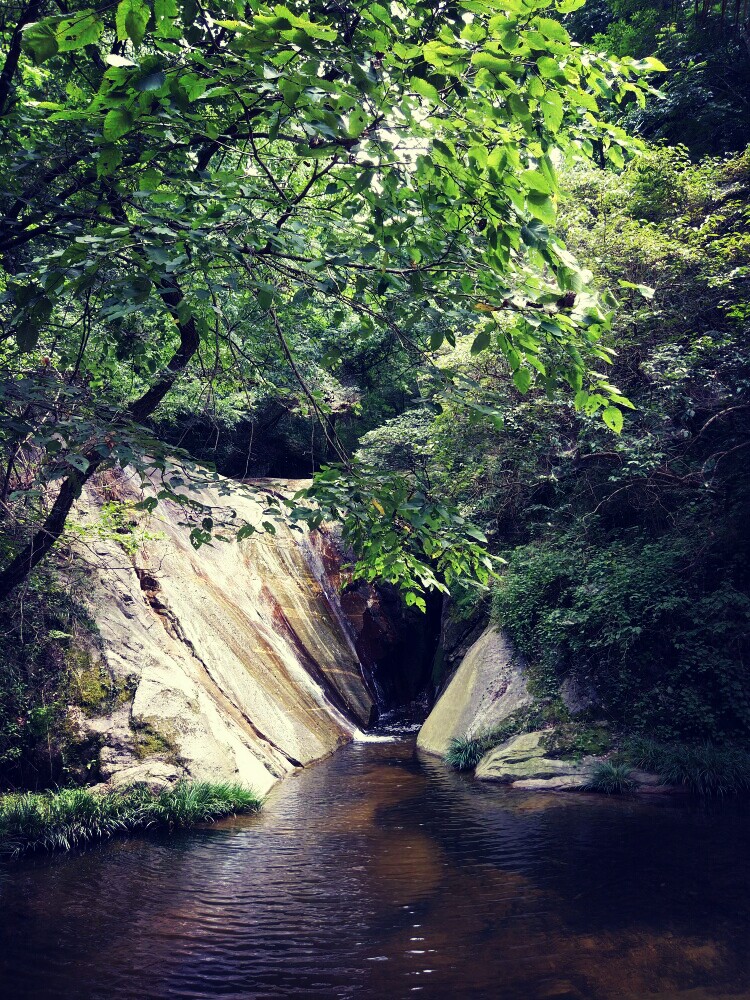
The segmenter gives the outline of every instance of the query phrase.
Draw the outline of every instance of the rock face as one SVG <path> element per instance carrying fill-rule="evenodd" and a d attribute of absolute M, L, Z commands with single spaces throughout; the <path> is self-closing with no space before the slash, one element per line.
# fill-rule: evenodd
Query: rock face
<path fill-rule="evenodd" d="M 516 788 L 558 790 L 569 790 L 585 787 L 591 776 L 596 758 L 585 758 L 579 762 L 546 757 L 546 750 L 543 744 L 544 732 L 537 731 L 517 736 L 488 752 L 478 764 L 475 773 L 476 779 L 498 781 L 510 783 Z"/>
<path fill-rule="evenodd" d="M 158 784 L 182 775 L 195 779 L 238 781 L 262 793 L 287 772 L 332 752 L 372 721 L 376 711 L 374 690 L 356 652 L 357 637 L 308 537 L 279 524 L 275 535 L 255 535 L 243 541 L 191 548 L 187 531 L 179 525 L 185 511 L 167 501 L 161 501 L 149 529 L 163 533 L 163 539 L 148 542 L 132 561 L 114 541 L 97 538 L 85 551 L 90 574 L 89 604 L 101 634 L 101 665 L 117 687 L 127 693 L 123 705 L 86 723 L 103 744 L 100 756 L 102 778 L 114 782 L 145 780 Z M 213 490 L 203 490 L 198 499 L 217 508 L 231 506 L 239 518 L 256 525 L 262 518 L 263 503 L 234 492 L 229 499 Z M 91 522 L 99 498 L 93 490 L 85 499 L 78 516 Z"/>
<path fill-rule="evenodd" d="M 426 614 L 407 607 L 394 587 L 378 587 L 361 580 L 342 588 L 342 546 L 338 529 L 325 526 L 309 537 L 309 553 L 316 561 L 316 576 L 325 581 L 351 627 L 357 655 L 367 675 L 375 680 L 379 706 L 384 712 L 397 706 L 402 714 L 429 685 L 438 638 L 441 597 L 428 597 Z"/>
<path fill-rule="evenodd" d="M 489 626 L 471 646 L 419 732 L 417 746 L 430 753 L 444 755 L 452 738 L 473 737 L 491 730 L 516 710 L 532 703 L 533 699 L 527 690 L 525 667 L 522 660 L 512 649 L 506 636 Z"/>
<path fill-rule="evenodd" d="M 560 696 L 570 715 L 574 717 L 590 709 L 600 707 L 600 701 L 596 691 L 590 683 L 575 677 L 566 677 L 560 687 Z"/>

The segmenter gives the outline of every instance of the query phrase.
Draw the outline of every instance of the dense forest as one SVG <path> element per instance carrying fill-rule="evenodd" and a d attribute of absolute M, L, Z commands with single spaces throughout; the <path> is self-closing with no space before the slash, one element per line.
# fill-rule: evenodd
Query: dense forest
<path fill-rule="evenodd" d="M 157 527 L 160 501 L 179 502 L 194 546 L 236 544 L 258 528 L 223 524 L 188 489 L 225 477 L 312 479 L 312 486 L 269 509 L 267 532 L 282 518 L 317 527 L 323 518 L 341 522 L 355 577 L 396 587 L 411 607 L 449 594 L 454 617 L 487 617 L 506 629 L 529 663 L 539 695 L 553 700 L 566 677 L 594 688 L 612 727 L 669 741 L 745 745 L 750 738 L 750 357 L 750 8 L 746 0 L 517 0 L 395 4 L 327 2 L 270 6 L 250 0 L 128 0 L 94 9 L 80 0 L 8 0 L 0 13 L 0 144 L 3 178 L 0 194 L 0 591 L 4 628 L 0 643 L 0 773 L 13 782 L 66 731 L 65 705 L 74 697 L 75 635 L 92 627 L 77 598 L 74 503 L 88 482 L 98 482 L 106 497 L 99 529 L 132 551 Z M 139 505 L 121 502 L 117 476 L 128 467 L 145 489 Z"/>

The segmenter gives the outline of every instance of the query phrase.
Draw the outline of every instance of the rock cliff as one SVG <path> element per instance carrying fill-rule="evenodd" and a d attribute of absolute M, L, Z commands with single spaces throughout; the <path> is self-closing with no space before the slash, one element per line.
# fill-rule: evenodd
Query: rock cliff
<path fill-rule="evenodd" d="M 195 779 L 238 781 L 262 793 L 291 770 L 328 754 L 373 722 L 377 710 L 373 684 L 358 655 L 357 622 L 346 617 L 329 569 L 336 560 L 334 543 L 329 541 L 321 558 L 322 541 L 279 524 L 275 535 L 258 534 L 238 543 L 216 543 L 194 550 L 183 526 L 184 510 L 168 501 L 161 501 L 150 525 L 163 537 L 148 542 L 131 560 L 113 538 L 96 538 L 83 546 L 90 582 L 88 601 L 100 634 L 98 665 L 122 693 L 119 704 L 99 717 L 80 719 L 81 728 L 101 741 L 100 768 L 102 779 L 115 783 L 145 780 L 160 783 L 183 775 Z M 230 503 L 238 518 L 256 525 L 262 518 L 263 502 L 234 492 Z M 94 488 L 82 501 L 78 518 L 92 522 L 100 499 Z M 203 490 L 200 500 L 218 509 L 229 505 L 228 499 L 215 490 Z M 359 619 L 370 623 L 379 617 L 359 607 Z"/>

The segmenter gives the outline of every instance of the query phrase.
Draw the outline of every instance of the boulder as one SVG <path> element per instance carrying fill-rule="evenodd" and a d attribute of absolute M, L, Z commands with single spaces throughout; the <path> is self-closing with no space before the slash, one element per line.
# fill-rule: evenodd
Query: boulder
<path fill-rule="evenodd" d="M 529 782 L 544 782 L 572 778 L 578 783 L 566 781 L 562 783 L 565 788 L 581 787 L 588 782 L 597 759 L 590 757 L 577 761 L 547 757 L 543 739 L 547 734 L 541 730 L 514 737 L 488 752 L 477 765 L 475 774 L 478 779 L 499 781 L 511 783 L 516 787 L 522 782 L 521 787 L 542 787 L 552 790 L 552 784 L 529 784 Z"/>
<path fill-rule="evenodd" d="M 472 737 L 491 730 L 518 709 L 531 704 L 533 699 L 527 690 L 527 679 L 523 659 L 513 650 L 507 635 L 489 626 L 471 646 L 419 732 L 417 746 L 431 754 L 444 755 L 452 738 Z"/>
<path fill-rule="evenodd" d="M 181 776 L 182 772 L 177 766 L 157 759 L 153 759 L 134 764 L 130 767 L 119 770 L 113 776 L 109 784 L 102 787 L 108 790 L 116 788 L 124 788 L 136 784 L 145 784 L 153 792 L 157 792 L 177 781 Z"/>

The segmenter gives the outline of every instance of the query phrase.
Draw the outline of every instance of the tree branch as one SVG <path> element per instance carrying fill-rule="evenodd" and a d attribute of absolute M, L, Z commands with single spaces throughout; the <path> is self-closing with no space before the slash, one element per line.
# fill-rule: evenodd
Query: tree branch
<path fill-rule="evenodd" d="M 13 84 L 13 79 L 17 70 L 21 52 L 23 30 L 25 26 L 37 20 L 42 7 L 43 0 L 31 0 L 21 14 L 19 21 L 12 34 L 7 54 L 3 68 L 0 74 L 0 119 L 7 113 L 9 100 Z"/>
<path fill-rule="evenodd" d="M 31 540 L 0 574 L 0 602 L 8 596 L 40 562 L 62 534 L 68 516 L 85 483 L 93 476 L 104 460 L 96 446 L 92 446 L 83 454 L 89 464 L 85 471 L 71 470 L 63 481 L 60 490 L 44 523 L 34 534 Z M 140 397 L 129 405 L 125 411 L 128 417 L 140 424 L 150 415 L 165 396 L 198 349 L 199 337 L 194 318 L 190 316 L 185 322 L 179 323 L 180 343 L 159 380 Z M 171 314 L 175 316 L 185 297 L 176 280 L 171 277 L 163 280 L 158 292 Z"/>

